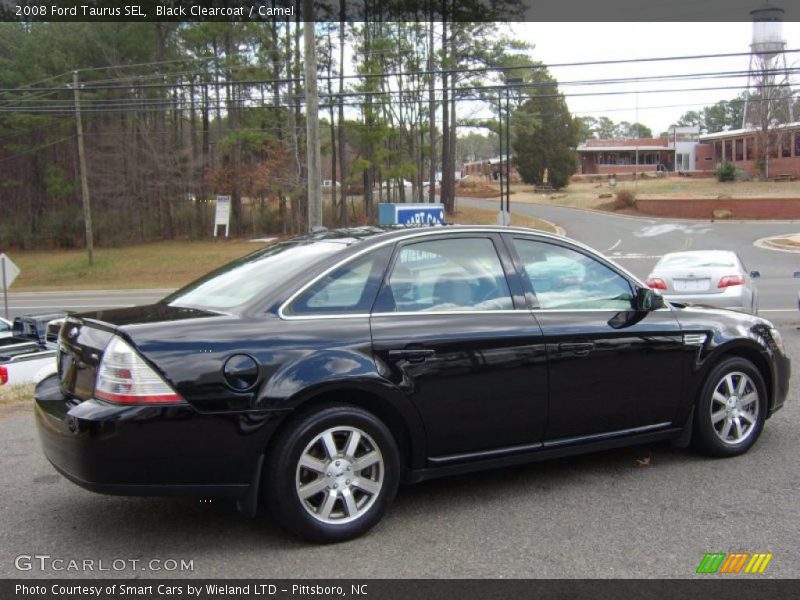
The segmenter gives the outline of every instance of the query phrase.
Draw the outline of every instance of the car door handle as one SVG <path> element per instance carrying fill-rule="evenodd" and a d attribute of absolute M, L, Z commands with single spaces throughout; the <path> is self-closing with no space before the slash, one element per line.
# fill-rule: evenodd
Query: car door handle
<path fill-rule="evenodd" d="M 424 362 L 427 358 L 432 357 L 435 353 L 435 351 L 431 349 L 401 349 L 397 350 L 389 350 L 388 355 L 391 360 L 407 360 L 408 362 L 415 363 Z"/>
<path fill-rule="evenodd" d="M 590 342 L 573 342 L 569 343 L 563 343 L 559 344 L 559 352 L 564 353 L 569 353 L 578 356 L 584 356 L 589 354 L 595 347 L 594 343 Z"/>

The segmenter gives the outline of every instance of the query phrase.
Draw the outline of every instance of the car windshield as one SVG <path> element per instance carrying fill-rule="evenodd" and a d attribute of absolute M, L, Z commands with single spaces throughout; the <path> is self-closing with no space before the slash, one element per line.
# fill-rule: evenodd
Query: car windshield
<path fill-rule="evenodd" d="M 288 242 L 276 244 L 232 262 L 179 290 L 163 300 L 171 306 L 198 308 L 223 312 L 244 304 L 260 296 L 277 285 L 290 280 L 315 263 L 342 250 L 351 240 L 337 240 Z"/>
<path fill-rule="evenodd" d="M 697 253 L 693 254 L 682 254 L 668 255 L 662 258 L 657 267 L 664 268 L 691 267 L 699 268 L 704 267 L 710 268 L 715 267 L 732 267 L 736 266 L 734 257 L 727 253 Z"/>

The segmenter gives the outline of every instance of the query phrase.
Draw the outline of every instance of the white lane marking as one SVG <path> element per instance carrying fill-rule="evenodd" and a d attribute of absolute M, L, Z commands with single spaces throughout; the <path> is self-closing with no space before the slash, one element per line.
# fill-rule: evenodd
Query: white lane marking
<path fill-rule="evenodd" d="M 644 227 L 633 233 L 634 236 L 639 238 L 646 237 L 653 237 L 674 232 L 681 232 L 688 235 L 697 234 L 704 234 L 712 231 L 712 228 L 704 224 L 693 224 L 689 225 L 682 223 L 661 223 Z"/>
<path fill-rule="evenodd" d="M 618 238 L 617 242 L 603 252 L 609 252 L 613 250 L 621 244 L 622 240 Z"/>
<path fill-rule="evenodd" d="M 758 310 L 759 314 L 762 313 L 788 312 L 800 312 L 798 309 L 763 309 L 759 308 Z"/>

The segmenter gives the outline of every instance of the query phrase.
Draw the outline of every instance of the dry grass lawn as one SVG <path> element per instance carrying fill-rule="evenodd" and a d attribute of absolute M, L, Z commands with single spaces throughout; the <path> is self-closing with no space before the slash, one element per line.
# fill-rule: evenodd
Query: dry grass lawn
<path fill-rule="evenodd" d="M 614 188 L 605 183 L 570 183 L 568 187 L 553 194 L 535 193 L 530 185 L 512 185 L 512 211 L 514 202 L 536 202 L 583 208 L 596 208 L 612 200 L 608 198 L 599 198 L 600 194 L 614 194 L 617 190 L 626 189 L 633 191 L 637 198 L 715 198 L 719 197 L 740 198 L 800 198 L 800 186 L 793 182 L 740 182 L 720 183 L 713 179 L 671 178 L 660 178 L 635 181 L 620 181 Z"/>
<path fill-rule="evenodd" d="M 159 242 L 126 247 L 96 249 L 94 264 L 90 268 L 85 250 L 73 250 L 9 252 L 9 257 L 22 269 L 10 292 L 71 289 L 174 288 L 189 282 L 214 268 L 257 249 L 263 245 L 243 240 L 219 240 L 194 242 L 182 241 Z"/>
<path fill-rule="evenodd" d="M 454 215 L 447 220 L 456 224 L 472 224 L 497 225 L 497 211 L 480 209 L 464 206 L 460 206 Z M 511 221 L 512 226 L 532 228 L 554 233 L 557 231 L 549 222 L 543 220 L 514 213 L 512 208 Z"/>
<path fill-rule="evenodd" d="M 12 386 L 8 385 L 4 385 L 0 386 L 0 406 L 19 404 L 32 401 L 34 385 L 32 384 L 26 384 L 24 385 L 16 385 Z"/>
<path fill-rule="evenodd" d="M 21 268 L 21 273 L 9 290 L 13 292 L 57 290 L 98 289 L 177 288 L 221 265 L 258 249 L 264 245 L 244 240 L 219 240 L 158 242 L 126 247 L 96 249 L 94 265 L 90 267 L 85 250 L 27 251 L 9 251 L 8 255 Z M 463 207 L 449 220 L 463 224 L 496 224 L 496 211 Z M 547 222 L 512 214 L 512 224 L 554 231 Z"/>

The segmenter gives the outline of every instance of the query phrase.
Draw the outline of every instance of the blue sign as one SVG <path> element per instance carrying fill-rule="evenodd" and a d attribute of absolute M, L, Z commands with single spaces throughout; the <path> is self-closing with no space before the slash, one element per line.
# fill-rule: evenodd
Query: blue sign
<path fill-rule="evenodd" d="M 379 206 L 379 225 L 442 225 L 445 223 L 444 216 L 444 208 L 442 203 L 430 204 L 417 203 L 411 204 L 380 203 Z"/>

